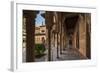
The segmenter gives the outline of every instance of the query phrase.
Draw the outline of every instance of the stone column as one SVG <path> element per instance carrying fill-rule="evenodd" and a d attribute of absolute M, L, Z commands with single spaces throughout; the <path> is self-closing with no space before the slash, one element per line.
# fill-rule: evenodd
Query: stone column
<path fill-rule="evenodd" d="M 83 55 L 84 56 L 86 57 L 86 24 L 85 15 L 84 14 L 80 14 L 79 17 L 80 20 L 79 25 L 79 44 L 80 48 L 79 46 L 80 49 L 79 50 Z"/>
<path fill-rule="evenodd" d="M 64 45 L 64 38 L 63 35 L 64 37 L 64 32 L 62 30 L 62 51 L 63 53 Z M 64 30 L 64 29 L 63 28 L 63 30 Z"/>
<path fill-rule="evenodd" d="M 63 50 L 62 45 L 63 44 L 62 41 L 63 43 L 62 37 L 63 39 L 62 35 L 62 31 L 63 27 L 62 22 L 62 15 L 61 17 L 61 29 L 60 40 L 60 54 L 62 54 L 62 48 Z"/>
<path fill-rule="evenodd" d="M 49 28 L 48 31 L 48 61 L 51 61 L 51 32 Z"/>
<path fill-rule="evenodd" d="M 56 25 L 57 32 L 56 30 L 57 36 L 57 58 L 59 58 L 59 50 L 60 52 L 58 45 L 59 47 L 59 40 L 58 42 L 59 38 L 59 34 L 60 30 L 59 23 L 59 13 L 56 12 L 56 23 L 57 27 Z"/>
<path fill-rule="evenodd" d="M 35 16 L 34 11 L 28 10 L 23 10 L 23 16 L 25 16 L 26 20 L 26 62 L 34 62 L 35 56 L 34 56 L 35 42 L 35 33 L 34 35 L 35 31 Z"/>
<path fill-rule="evenodd" d="M 62 31 L 60 34 L 60 54 L 62 54 Z M 61 27 L 62 29 L 62 26 Z"/>
<path fill-rule="evenodd" d="M 58 32 L 57 34 L 57 58 L 59 58 L 59 53 L 58 42 Z"/>
<path fill-rule="evenodd" d="M 53 16 L 52 12 L 48 12 L 48 10 L 45 14 L 46 19 L 46 23 L 47 33 L 48 37 L 47 35 L 48 39 L 48 61 L 51 61 L 51 33 L 53 22 L 52 24 L 53 20 Z"/>
<path fill-rule="evenodd" d="M 86 56 L 89 58 L 87 59 L 91 59 L 91 45 L 90 47 L 91 43 L 91 14 L 88 13 L 88 15 L 87 13 L 85 17 L 86 21 Z"/>
<path fill-rule="evenodd" d="M 54 48 L 55 46 L 55 31 L 54 33 Z"/>

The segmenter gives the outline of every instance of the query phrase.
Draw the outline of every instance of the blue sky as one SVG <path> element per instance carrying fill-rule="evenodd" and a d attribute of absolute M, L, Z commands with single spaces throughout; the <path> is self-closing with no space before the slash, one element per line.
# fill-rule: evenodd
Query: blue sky
<path fill-rule="evenodd" d="M 42 25 L 42 22 L 45 26 L 45 20 L 41 15 L 42 13 L 46 13 L 44 11 L 40 11 L 36 16 L 35 23 L 36 26 L 38 26 Z"/>

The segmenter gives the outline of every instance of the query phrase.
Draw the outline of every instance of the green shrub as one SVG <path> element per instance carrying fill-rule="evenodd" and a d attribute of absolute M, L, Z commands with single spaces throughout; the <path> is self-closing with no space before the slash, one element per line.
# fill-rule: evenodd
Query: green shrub
<path fill-rule="evenodd" d="M 46 49 L 45 48 L 43 44 L 35 44 L 35 55 L 38 56 L 36 55 L 40 56 L 38 55 L 43 55 Z"/>

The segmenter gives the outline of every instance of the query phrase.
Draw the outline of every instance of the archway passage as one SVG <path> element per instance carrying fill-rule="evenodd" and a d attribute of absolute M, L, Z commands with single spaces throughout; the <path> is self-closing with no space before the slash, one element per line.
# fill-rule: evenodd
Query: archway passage
<path fill-rule="evenodd" d="M 73 38 L 73 36 L 75 31 L 74 31 L 76 26 L 78 26 L 78 24 L 76 24 L 78 20 L 79 15 L 78 17 L 78 15 L 73 16 L 75 15 L 71 15 L 70 17 L 66 17 L 64 23 L 66 31 L 67 36 L 66 34 L 67 38 L 68 36 L 68 45 L 69 47 L 67 48 L 71 48 L 69 49 L 73 48 L 73 42 L 72 44 Z M 77 37 L 77 41 L 80 41 L 78 39 Z M 78 43 L 77 44 L 78 46 Z"/>

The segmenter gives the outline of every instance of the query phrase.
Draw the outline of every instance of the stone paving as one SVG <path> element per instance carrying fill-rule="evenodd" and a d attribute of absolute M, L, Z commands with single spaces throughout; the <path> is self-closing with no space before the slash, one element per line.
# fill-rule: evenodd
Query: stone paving
<path fill-rule="evenodd" d="M 74 49 L 66 49 L 66 50 L 61 53 L 63 54 L 59 54 L 59 58 L 56 58 L 52 60 L 54 61 L 58 61 L 61 60 L 59 61 L 66 60 L 76 60 L 87 59 L 76 50 Z"/>
<path fill-rule="evenodd" d="M 64 52 L 63 50 L 61 55 L 59 51 L 59 58 L 57 58 L 57 49 L 53 48 L 52 47 L 51 56 L 51 60 L 54 61 L 58 61 L 71 60 L 79 60 L 86 59 L 81 53 L 74 49 L 65 49 Z M 35 60 L 36 62 L 47 61 L 48 56 L 46 55 L 45 56 Z M 47 54 L 47 50 L 46 53 Z"/>

